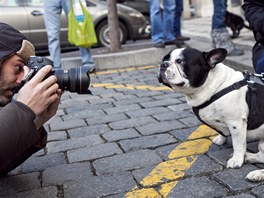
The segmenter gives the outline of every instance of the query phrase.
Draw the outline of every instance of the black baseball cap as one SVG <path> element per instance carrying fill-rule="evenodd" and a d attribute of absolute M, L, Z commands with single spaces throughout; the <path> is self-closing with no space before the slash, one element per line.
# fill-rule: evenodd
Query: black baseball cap
<path fill-rule="evenodd" d="M 15 54 L 19 55 L 26 63 L 30 56 L 35 56 L 35 49 L 31 42 L 27 40 L 27 38 L 21 33 L 10 25 L 4 23 L 0 23 L 0 64 L 7 58 L 12 55 Z"/>

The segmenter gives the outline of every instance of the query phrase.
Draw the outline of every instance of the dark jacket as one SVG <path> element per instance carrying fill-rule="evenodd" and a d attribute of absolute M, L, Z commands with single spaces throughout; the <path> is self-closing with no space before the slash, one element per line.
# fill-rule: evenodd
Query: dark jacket
<path fill-rule="evenodd" d="M 245 16 L 248 22 L 254 33 L 255 39 L 258 42 L 260 42 L 264 44 L 264 1 L 262 0 L 244 0 L 244 4 L 242 5 L 243 11 L 244 9 Z"/>
<path fill-rule="evenodd" d="M 250 27 L 253 31 L 256 42 L 256 43 L 253 48 L 252 53 L 252 60 L 255 71 L 260 72 L 257 70 L 263 70 L 262 68 L 258 66 L 258 62 L 263 55 L 264 53 L 264 0 L 244 0 L 244 4 L 242 5 L 245 15 L 246 18 L 249 23 Z"/>
<path fill-rule="evenodd" d="M 17 101 L 9 103 L 0 110 L 0 176 L 4 175 L 21 164 L 33 154 L 42 148 L 46 145 L 47 134 L 43 126 L 38 132 L 34 122 L 35 116 L 34 112 L 28 107 L 22 103 Z"/>

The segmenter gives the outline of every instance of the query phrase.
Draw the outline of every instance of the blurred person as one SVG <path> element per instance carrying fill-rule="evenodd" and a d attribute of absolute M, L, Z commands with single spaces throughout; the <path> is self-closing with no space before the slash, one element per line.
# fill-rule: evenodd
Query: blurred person
<path fill-rule="evenodd" d="M 256 42 L 254 46 L 253 45 L 252 56 L 253 66 L 255 70 L 256 73 L 263 73 L 264 71 L 264 1 L 262 0 L 244 0 L 244 4 L 242 6 L 243 9 L 245 14 L 245 17 L 249 23 L 250 27 L 253 31 L 254 37 Z"/>
<path fill-rule="evenodd" d="M 160 48 L 164 48 L 166 44 L 167 45 L 175 45 L 179 48 L 183 43 L 183 41 L 176 40 L 174 33 L 174 23 L 175 5 L 175 1 L 171 0 L 150 0 L 150 10 L 151 32 L 151 36 L 152 40 L 154 43 L 154 47 Z"/>
<path fill-rule="evenodd" d="M 186 41 L 190 40 L 190 37 L 182 36 L 181 31 L 182 14 L 183 10 L 183 0 L 175 0 L 176 9 L 175 9 L 174 26 L 174 32 L 176 39 L 182 41 Z"/>
<path fill-rule="evenodd" d="M 55 68 L 60 68 L 61 66 L 61 57 L 60 38 L 60 23 L 61 13 L 63 9 L 65 13 L 66 18 L 67 17 L 70 10 L 70 0 L 44 0 L 44 18 L 45 26 L 47 31 L 49 52 Z M 83 66 L 85 66 L 89 67 L 91 71 L 95 69 L 95 63 L 92 57 L 91 53 L 90 48 L 83 48 L 79 47 L 79 49 L 82 61 Z"/>
<path fill-rule="evenodd" d="M 0 175 L 1 177 L 21 164 L 33 154 L 45 147 L 47 139 L 47 132 L 43 126 L 57 111 L 62 92 L 56 82 L 57 78 L 53 75 L 45 79 L 44 79 L 47 74 L 51 72 L 52 66 L 45 66 L 17 92 L 16 101 L 13 97 L 21 82 L 23 77 L 29 70 L 25 65 L 28 59 L 35 54 L 35 50 L 32 44 L 28 41 L 24 35 L 12 27 L 4 23 L 0 23 L 0 143 Z"/>
<path fill-rule="evenodd" d="M 225 20 L 225 16 L 227 8 L 227 0 L 213 0 L 214 10 L 213 16 L 212 19 L 212 28 L 211 32 L 212 44 L 214 48 L 225 48 L 230 56 L 234 56 L 243 55 L 244 53 L 245 52 L 241 49 L 237 48 L 237 47 L 232 41 L 226 27 Z"/>

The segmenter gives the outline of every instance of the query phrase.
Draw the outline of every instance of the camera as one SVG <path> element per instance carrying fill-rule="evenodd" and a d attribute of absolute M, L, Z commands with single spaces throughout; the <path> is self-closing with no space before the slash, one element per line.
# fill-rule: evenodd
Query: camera
<path fill-rule="evenodd" d="M 89 69 L 91 68 L 87 67 L 79 66 L 81 67 L 72 68 L 68 70 L 60 69 L 56 69 L 54 68 L 44 79 L 48 78 L 49 76 L 54 75 L 57 77 L 57 83 L 59 86 L 59 88 L 66 91 L 75 92 L 79 94 L 91 94 L 91 91 L 88 89 L 90 84 Z M 28 60 L 27 65 L 29 67 L 30 71 L 28 75 L 27 80 L 30 80 L 40 69 L 46 65 L 52 65 L 53 67 L 53 63 L 50 59 L 42 57 L 37 56 L 33 56 Z"/>

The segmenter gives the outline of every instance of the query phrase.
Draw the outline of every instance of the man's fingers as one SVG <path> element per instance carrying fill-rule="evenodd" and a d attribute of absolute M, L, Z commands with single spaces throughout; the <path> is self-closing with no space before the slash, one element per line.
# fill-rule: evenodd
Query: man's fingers
<path fill-rule="evenodd" d="M 43 67 L 42 67 L 31 80 L 32 83 L 38 83 L 42 81 L 44 80 L 42 79 L 44 79 L 46 75 L 50 73 L 52 69 L 52 66 L 51 65 L 47 65 Z"/>

